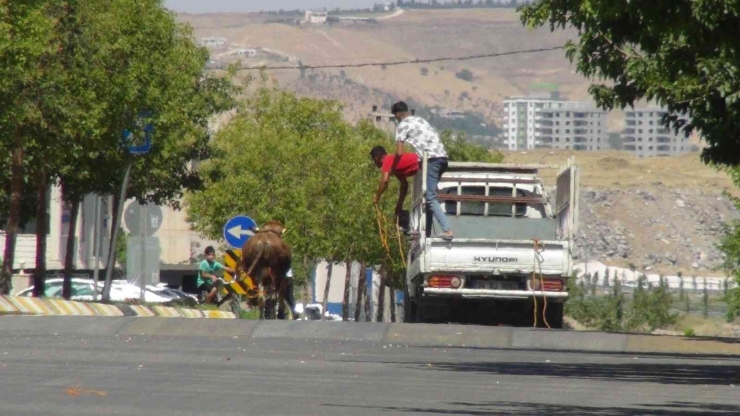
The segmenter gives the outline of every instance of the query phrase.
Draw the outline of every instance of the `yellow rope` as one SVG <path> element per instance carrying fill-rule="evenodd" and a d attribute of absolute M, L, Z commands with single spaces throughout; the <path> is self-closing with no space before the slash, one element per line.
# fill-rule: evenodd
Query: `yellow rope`
<path fill-rule="evenodd" d="M 532 277 L 533 292 L 534 292 L 534 283 L 537 276 L 537 266 L 539 266 L 540 292 L 544 292 L 544 281 L 541 264 L 542 262 L 541 254 L 544 249 L 540 249 L 540 245 L 539 240 L 534 240 L 535 262 Z M 546 318 L 547 301 L 547 297 L 543 295 L 543 312 L 542 310 L 543 321 L 549 330 L 551 328 Z M 534 320 L 533 327 L 537 326 L 538 319 L 536 294 L 533 293 L 534 312 Z"/>
<path fill-rule="evenodd" d="M 387 218 L 381 211 L 377 203 L 375 203 L 374 206 L 376 214 L 376 220 L 378 227 L 380 240 L 388 258 L 392 262 L 394 257 L 391 255 L 391 251 L 388 240 L 389 236 L 387 229 L 389 222 Z M 400 253 L 403 266 L 407 267 L 401 236 L 399 224 L 397 219 L 396 226 L 396 232 L 395 236 L 398 240 Z"/>

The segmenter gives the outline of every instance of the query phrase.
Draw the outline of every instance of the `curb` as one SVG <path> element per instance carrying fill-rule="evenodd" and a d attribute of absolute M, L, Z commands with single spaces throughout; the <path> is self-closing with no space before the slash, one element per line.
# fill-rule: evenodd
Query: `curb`
<path fill-rule="evenodd" d="M 41 319 L 20 316 L 12 319 L 0 319 L 0 333 L 24 333 L 35 335 L 50 332 L 73 335 L 115 336 L 176 336 L 238 339 L 242 343 L 269 340 L 291 340 L 308 343 L 321 342 L 359 342 L 373 344 L 425 348 L 455 348 L 488 349 L 492 352 L 508 350 L 525 350 L 570 353 L 656 355 L 696 357 L 706 356 L 740 358 L 740 339 L 630 334 L 503 327 L 484 327 L 464 325 L 449 325 L 299 321 L 265 321 L 233 319 L 217 319 L 208 321 L 200 319 L 153 317 L 147 320 L 136 317 L 105 318 L 88 318 L 86 325 L 80 325 L 80 319 L 58 316 Z M 230 313 L 206 310 L 205 316 L 212 318 Z"/>
<path fill-rule="evenodd" d="M 66 316 L 109 317 L 146 317 L 185 318 L 196 319 L 200 318 L 215 319 L 237 319 L 233 312 L 211 310 L 203 311 L 196 309 L 156 306 L 150 307 L 139 305 L 111 305 L 99 303 L 91 303 L 44 298 L 22 297 L 0 295 L 0 315 Z"/>

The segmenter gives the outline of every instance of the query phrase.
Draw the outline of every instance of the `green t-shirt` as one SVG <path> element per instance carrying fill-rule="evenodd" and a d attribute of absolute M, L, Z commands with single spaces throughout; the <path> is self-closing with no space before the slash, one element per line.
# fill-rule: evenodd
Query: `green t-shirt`
<path fill-rule="evenodd" d="M 216 261 L 209 263 L 208 260 L 204 260 L 200 263 L 197 281 L 197 286 L 199 287 L 207 281 L 202 277 L 203 272 L 214 275 L 218 276 L 219 272 L 224 271 L 224 266 Z M 209 282 L 213 279 L 208 279 Z"/>

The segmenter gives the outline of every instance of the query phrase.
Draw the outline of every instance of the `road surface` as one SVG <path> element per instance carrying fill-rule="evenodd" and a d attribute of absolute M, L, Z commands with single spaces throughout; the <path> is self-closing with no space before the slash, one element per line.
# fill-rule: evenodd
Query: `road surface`
<path fill-rule="evenodd" d="M 418 347 L 375 342 L 304 339 L 248 339 L 233 337 L 64 334 L 50 330 L 43 317 L 34 318 L 0 317 L 0 414 L 18 416 L 41 415 L 312 415 L 418 415 L 643 415 L 740 415 L 740 359 L 707 356 L 701 357 L 507 350 L 483 348 Z M 105 325 L 115 318 L 75 318 L 79 325 Z M 23 320 L 23 329 L 8 330 L 8 319 Z"/>

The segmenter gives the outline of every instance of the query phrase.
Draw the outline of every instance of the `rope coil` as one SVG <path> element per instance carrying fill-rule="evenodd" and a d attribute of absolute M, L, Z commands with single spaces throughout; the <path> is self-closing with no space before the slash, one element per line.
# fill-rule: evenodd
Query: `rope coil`
<path fill-rule="evenodd" d="M 542 272 L 542 264 L 544 261 L 544 257 L 542 254 L 545 249 L 544 245 L 540 245 L 540 241 L 536 238 L 534 241 L 534 265 L 532 277 L 532 285 L 534 309 L 534 320 L 533 327 L 537 327 L 538 319 L 537 299 L 535 292 L 534 284 L 537 278 L 537 269 L 539 266 L 540 292 L 544 291 L 544 278 Z M 547 301 L 547 297 L 543 295 L 543 308 L 542 313 L 543 321 L 549 330 L 551 328 L 546 317 Z"/>
<path fill-rule="evenodd" d="M 374 206 L 376 214 L 376 220 L 379 232 L 379 238 L 389 260 L 389 261 L 393 262 L 393 258 L 388 240 L 389 240 L 389 234 L 388 229 L 390 222 L 380 209 L 376 202 Z M 402 263 L 405 268 L 407 264 L 403 247 L 399 222 L 397 217 L 396 224 L 396 233 L 391 237 L 397 239 Z"/>

